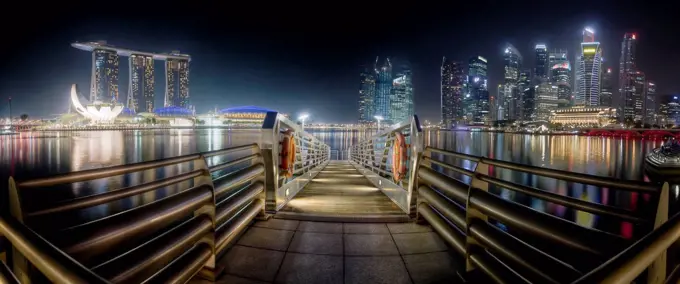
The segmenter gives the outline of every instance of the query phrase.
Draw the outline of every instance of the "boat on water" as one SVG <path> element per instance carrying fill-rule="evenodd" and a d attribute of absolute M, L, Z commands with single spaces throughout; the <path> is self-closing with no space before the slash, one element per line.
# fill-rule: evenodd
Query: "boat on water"
<path fill-rule="evenodd" d="M 665 178 L 675 176 L 680 180 L 680 143 L 676 140 L 671 140 L 660 147 L 653 150 L 645 156 L 645 167 L 648 172 L 653 175 Z"/>

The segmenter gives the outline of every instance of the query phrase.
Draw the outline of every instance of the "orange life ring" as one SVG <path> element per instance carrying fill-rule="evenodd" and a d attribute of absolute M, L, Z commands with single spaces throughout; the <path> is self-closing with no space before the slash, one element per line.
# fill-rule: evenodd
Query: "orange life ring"
<path fill-rule="evenodd" d="M 408 159 L 407 154 L 407 147 L 406 143 L 405 138 L 400 132 L 396 132 L 393 146 L 392 159 L 392 167 L 393 179 L 395 182 L 399 182 L 406 175 Z"/>
<path fill-rule="evenodd" d="M 292 131 L 289 130 L 284 133 L 284 137 L 281 146 L 281 166 L 280 164 L 281 171 L 281 175 L 288 177 L 293 177 L 295 159 L 296 157 L 296 152 L 295 139 L 292 134 Z"/>

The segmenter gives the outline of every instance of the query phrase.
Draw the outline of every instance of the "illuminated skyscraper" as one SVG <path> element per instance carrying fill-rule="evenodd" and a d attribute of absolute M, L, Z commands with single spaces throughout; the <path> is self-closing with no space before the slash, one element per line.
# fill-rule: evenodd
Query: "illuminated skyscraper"
<path fill-rule="evenodd" d="M 466 110 L 466 120 L 475 123 L 486 123 L 490 122 L 490 107 L 488 87 L 487 66 L 487 60 L 481 56 L 476 56 L 469 60 L 467 83 L 467 93 L 464 101 Z"/>
<path fill-rule="evenodd" d="M 496 118 L 499 120 L 515 120 L 520 119 L 521 106 L 520 93 L 517 87 L 521 65 L 523 60 L 522 56 L 516 48 L 509 43 L 504 50 L 504 83 L 502 87 L 502 95 L 500 94 L 496 97 L 498 108 L 500 109 L 494 109 L 497 113 Z"/>
<path fill-rule="evenodd" d="M 463 97 L 465 81 L 465 73 L 461 62 L 452 61 L 444 57 L 442 62 L 441 71 L 441 118 L 446 128 L 451 127 L 453 124 L 463 120 L 464 113 L 463 104 Z"/>
<path fill-rule="evenodd" d="M 634 119 L 635 115 L 635 106 L 642 103 L 634 100 L 639 99 L 643 98 L 637 98 L 635 94 L 635 79 L 637 70 L 636 63 L 636 47 L 637 45 L 636 34 L 630 33 L 625 33 L 621 46 L 621 55 L 619 63 L 619 92 L 621 100 L 623 119 Z"/>
<path fill-rule="evenodd" d="M 537 44 L 535 47 L 535 56 L 534 81 L 536 83 L 540 83 L 547 80 L 549 75 L 548 56 L 547 48 L 545 44 Z"/>
<path fill-rule="evenodd" d="M 646 78 L 644 72 L 637 71 L 632 77 L 632 81 L 633 87 L 632 91 L 633 111 L 633 117 L 634 121 L 641 121 L 644 119 L 645 111 L 644 105 L 646 97 L 645 93 L 647 88 L 646 83 Z"/>
<path fill-rule="evenodd" d="M 128 108 L 136 113 L 145 112 L 153 113 L 154 107 L 154 89 L 155 85 L 154 70 L 154 61 L 153 56 L 133 54 L 131 54 L 129 58 L 129 80 L 127 106 Z"/>
<path fill-rule="evenodd" d="M 549 52 L 548 59 L 549 65 L 549 81 L 554 85 L 558 86 L 558 107 L 567 107 L 571 105 L 572 89 L 572 67 L 567 57 L 567 49 L 554 49 Z"/>
<path fill-rule="evenodd" d="M 409 65 L 405 64 L 398 67 L 395 73 L 395 77 L 392 81 L 392 86 L 390 102 L 390 112 L 389 116 L 393 123 L 407 121 L 412 116 L 414 115 L 414 105 L 412 77 L 412 73 Z"/>
<path fill-rule="evenodd" d="M 374 113 L 374 101 L 376 82 L 375 78 L 375 74 L 371 68 L 365 66 L 360 74 L 359 101 L 359 123 L 367 123 L 373 121 Z"/>
<path fill-rule="evenodd" d="M 584 42 L 581 43 L 581 47 L 580 54 L 577 60 L 577 71 L 578 91 L 576 101 L 576 105 L 589 106 L 595 106 L 599 105 L 600 83 L 602 59 L 602 50 L 599 42 L 591 41 L 594 40 L 594 32 L 591 28 L 586 28 L 583 33 L 584 35 Z"/>
<path fill-rule="evenodd" d="M 612 107 L 612 99 L 613 83 L 612 78 L 613 80 L 613 74 L 611 68 L 607 68 L 607 69 L 603 74 L 601 89 L 600 100 L 600 104 L 601 106 Z"/>
<path fill-rule="evenodd" d="M 645 123 L 653 124 L 656 123 L 657 117 L 657 107 L 656 105 L 658 100 L 656 94 L 656 84 L 650 81 L 646 81 L 646 89 L 645 93 L 646 93 L 645 107 L 644 105 L 645 111 Z"/>
<path fill-rule="evenodd" d="M 166 81 L 166 90 L 164 106 L 166 107 L 173 106 L 188 108 L 189 106 L 189 59 L 168 58 L 165 65 Z M 180 52 L 172 52 L 176 54 Z"/>
<path fill-rule="evenodd" d="M 90 103 L 102 102 L 104 103 L 115 102 L 119 102 L 119 84 L 118 80 L 119 74 L 119 57 L 116 51 L 112 50 L 95 48 L 92 52 L 93 66 L 92 64 L 91 84 Z"/>
<path fill-rule="evenodd" d="M 538 120 L 548 121 L 553 111 L 557 109 L 558 105 L 558 86 L 551 84 L 553 83 L 544 82 L 537 86 L 535 86 L 536 90 L 536 97 L 535 118 Z"/>
<path fill-rule="evenodd" d="M 386 123 L 392 123 L 391 117 L 389 117 L 390 113 L 390 106 L 391 92 L 393 83 L 392 72 L 392 65 L 388 57 L 385 59 L 382 65 L 379 65 L 379 57 L 376 57 L 376 61 L 374 66 L 374 70 L 376 78 L 376 84 L 374 100 L 374 115 L 378 115 L 384 118 Z"/>
<path fill-rule="evenodd" d="M 525 70 L 520 73 L 518 83 L 518 88 L 520 92 L 520 98 L 522 107 L 520 110 L 520 116 L 523 120 L 530 121 L 535 120 L 535 87 L 531 83 L 531 78 L 532 78 L 530 70 Z"/>

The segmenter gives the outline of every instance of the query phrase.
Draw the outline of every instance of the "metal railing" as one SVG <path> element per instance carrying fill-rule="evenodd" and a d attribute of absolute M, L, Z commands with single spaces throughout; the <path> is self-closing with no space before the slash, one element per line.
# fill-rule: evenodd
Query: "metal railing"
<path fill-rule="evenodd" d="M 414 181 L 415 177 L 414 170 L 416 169 L 422 149 L 422 130 L 417 116 L 413 116 L 409 121 L 396 124 L 370 138 L 351 146 L 349 150 L 350 161 L 372 184 L 378 188 L 402 209 L 406 213 L 415 217 L 415 199 L 413 196 L 415 192 Z M 395 182 L 391 168 L 392 160 L 389 154 L 395 140 L 395 136 L 397 132 L 403 134 L 407 144 L 408 166 L 407 175 L 403 180 Z"/>
<path fill-rule="evenodd" d="M 630 241 L 606 232 L 585 227 L 505 199 L 488 191 L 491 186 L 502 188 L 573 209 L 637 224 L 659 226 L 668 218 L 668 182 L 661 186 L 643 182 L 616 179 L 531 166 L 427 147 L 423 151 L 417 170 L 418 220 L 427 221 L 466 261 L 466 271 L 479 270 L 498 283 L 567 283 L 576 280 L 592 269 L 600 265 L 630 245 Z M 650 194 L 659 200 L 656 216 L 652 217 L 620 208 L 582 200 L 494 177 L 488 171 L 494 168 L 500 170 L 507 170 L 574 183 Z M 458 166 L 446 160 L 465 161 L 476 164 L 473 170 Z M 468 177 L 469 184 L 452 176 L 459 175 Z M 587 280 L 579 283 L 601 283 L 597 277 L 598 281 Z M 651 263 L 656 258 L 649 256 L 645 260 Z"/>
<path fill-rule="evenodd" d="M 213 281 L 220 272 L 215 262 L 257 216 L 268 217 L 264 210 L 266 202 L 272 200 L 282 206 L 324 167 L 330 157 L 329 147 L 277 113 L 268 113 L 263 125 L 260 143 L 146 162 L 75 172 L 38 179 L 9 181 L 10 216 L 0 217 L 0 259 L 4 252 L 10 252 L 7 263 L 11 264 L 11 270 L 0 260 L 0 282 L 12 282 L 16 279 L 22 283 L 39 282 L 44 277 L 57 283 L 184 283 L 196 275 Z M 157 171 L 165 168 L 186 169 L 179 173 L 121 188 L 108 189 L 104 192 L 35 206 L 23 193 L 27 190 L 44 190 L 52 187 L 101 180 L 132 174 Z M 49 226 L 36 233 L 31 229 L 71 213 L 117 202 L 147 193 L 168 188 L 175 188 L 177 192 L 161 199 L 98 219 L 64 227 Z M 279 151 L 282 131 L 293 130 L 297 151 L 293 178 L 279 178 Z"/>
<path fill-rule="evenodd" d="M 272 213 L 276 212 L 284 206 L 308 183 L 326 166 L 331 157 L 330 147 L 322 141 L 310 134 L 304 131 L 298 124 L 291 121 L 284 116 L 276 112 L 268 112 L 263 123 L 261 139 L 260 144 L 263 150 L 264 162 L 266 170 L 266 211 Z M 279 146 L 283 138 L 283 134 L 288 130 L 291 130 L 296 143 L 296 160 L 294 164 L 293 178 L 285 178 L 279 174 L 280 155 Z"/>

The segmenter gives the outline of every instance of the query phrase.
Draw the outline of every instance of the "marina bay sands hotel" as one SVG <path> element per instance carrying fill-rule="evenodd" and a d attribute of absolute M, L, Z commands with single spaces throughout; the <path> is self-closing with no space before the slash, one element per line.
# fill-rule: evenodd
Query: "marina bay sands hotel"
<path fill-rule="evenodd" d="M 155 85 L 154 60 L 160 60 L 165 61 L 165 81 L 166 87 L 163 107 L 176 107 L 189 108 L 189 64 L 191 57 L 185 54 L 180 54 L 178 50 L 165 54 L 150 53 L 115 47 L 107 44 L 104 40 L 95 42 L 73 43 L 72 47 L 92 52 L 92 65 L 90 99 L 90 103 L 123 103 L 119 97 L 119 62 L 121 56 L 129 57 L 129 79 L 128 92 L 125 104 L 130 110 L 137 113 L 154 111 L 154 91 Z"/>

